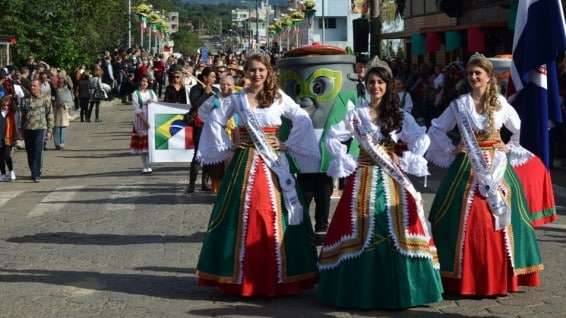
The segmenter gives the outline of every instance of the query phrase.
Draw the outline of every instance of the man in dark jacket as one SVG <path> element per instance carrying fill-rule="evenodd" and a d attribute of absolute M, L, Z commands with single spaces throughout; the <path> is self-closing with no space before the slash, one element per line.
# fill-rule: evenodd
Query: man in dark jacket
<path fill-rule="evenodd" d="M 215 83 L 216 75 L 210 66 L 203 69 L 201 76 L 201 82 L 190 89 L 189 99 L 191 104 L 191 109 L 188 117 L 192 119 L 191 124 L 193 128 L 193 140 L 195 147 L 194 151 L 195 154 L 191 163 L 190 172 L 190 181 L 187 190 L 188 194 L 194 192 L 195 188 L 195 183 L 198 171 L 200 165 L 196 159 L 200 136 L 202 129 L 203 123 L 198 116 L 198 110 L 201 104 L 202 104 L 211 96 L 220 92 L 217 88 L 212 86 Z M 203 168 L 201 189 L 204 191 L 210 191 L 210 189 L 207 185 L 207 179 L 206 172 Z"/>

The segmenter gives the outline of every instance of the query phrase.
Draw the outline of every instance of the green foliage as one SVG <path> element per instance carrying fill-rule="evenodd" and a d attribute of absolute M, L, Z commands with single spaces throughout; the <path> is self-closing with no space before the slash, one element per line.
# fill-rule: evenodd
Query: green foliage
<path fill-rule="evenodd" d="M 0 2 L 0 34 L 15 35 L 17 40 L 15 48 L 15 63 L 21 63 L 30 55 L 53 65 L 63 68 L 70 69 L 80 64 L 90 64 L 103 50 L 117 48 L 127 38 L 127 2 L 118 0 L 10 0 Z"/>
<path fill-rule="evenodd" d="M 175 33 L 171 36 L 175 43 L 175 51 L 185 54 L 191 54 L 191 55 L 196 53 L 198 48 L 202 46 L 203 42 L 199 38 L 197 34 L 188 30 L 184 27 L 181 27 L 178 32 Z"/>
<path fill-rule="evenodd" d="M 212 35 L 218 35 L 231 28 L 232 21 L 231 16 L 231 10 L 237 7 L 223 3 L 215 5 L 207 4 L 198 4 L 184 3 L 177 7 L 181 19 L 179 20 L 189 22 L 190 20 L 197 30 L 203 30 L 205 34 Z"/>

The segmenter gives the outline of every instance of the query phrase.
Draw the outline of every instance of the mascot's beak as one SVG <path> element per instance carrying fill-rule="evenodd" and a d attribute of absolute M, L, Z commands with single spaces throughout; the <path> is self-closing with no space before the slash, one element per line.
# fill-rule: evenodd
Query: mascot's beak
<path fill-rule="evenodd" d="M 313 108 L 315 107 L 315 103 L 313 99 L 310 97 L 304 96 L 306 97 L 301 98 L 299 102 L 300 106 L 303 108 Z"/>
<path fill-rule="evenodd" d="M 302 109 L 303 109 L 310 115 L 308 116 L 312 116 L 316 109 L 315 101 L 310 97 L 304 96 L 306 97 L 301 98 L 299 102 L 300 105 Z"/>

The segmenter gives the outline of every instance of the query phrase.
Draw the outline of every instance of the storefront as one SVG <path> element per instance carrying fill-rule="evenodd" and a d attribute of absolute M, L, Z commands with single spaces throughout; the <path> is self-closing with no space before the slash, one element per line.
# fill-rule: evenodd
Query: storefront
<path fill-rule="evenodd" d="M 13 47 L 16 43 L 16 38 L 13 36 L 1 36 L 0 34 L 0 66 L 9 65 L 13 64 Z"/>

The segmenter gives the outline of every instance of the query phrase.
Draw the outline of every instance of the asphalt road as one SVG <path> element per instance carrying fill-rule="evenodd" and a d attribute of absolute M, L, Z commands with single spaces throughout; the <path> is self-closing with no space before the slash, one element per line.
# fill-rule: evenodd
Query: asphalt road
<path fill-rule="evenodd" d="M 40 183 L 31 183 L 25 164 L 25 152 L 19 151 L 15 157 L 17 182 L 0 184 L 0 317 L 18 318 L 23 317 L 214 317 L 458 317 L 566 317 L 566 210 L 561 207 L 559 211 L 563 216 L 559 223 L 537 231 L 546 269 L 542 275 L 542 286 L 538 288 L 523 288 L 520 292 L 506 297 L 483 299 L 449 298 L 441 303 L 395 312 L 371 311 L 348 311 L 319 304 L 311 290 L 299 296 L 270 299 L 245 299 L 225 296 L 210 288 L 197 287 L 195 275 L 196 264 L 214 196 L 206 193 L 183 194 L 187 181 L 188 164 L 163 165 L 155 167 L 153 176 L 140 175 L 140 159 L 128 153 L 131 107 L 114 102 L 103 104 L 102 123 L 73 123 L 69 129 L 66 151 L 54 151 L 51 143 L 45 157 L 45 173 Z M 442 176 L 442 171 L 436 170 L 423 194 L 428 206 L 431 202 L 435 187 Z M 559 204 L 563 207 L 565 198 L 559 196 Z"/>

